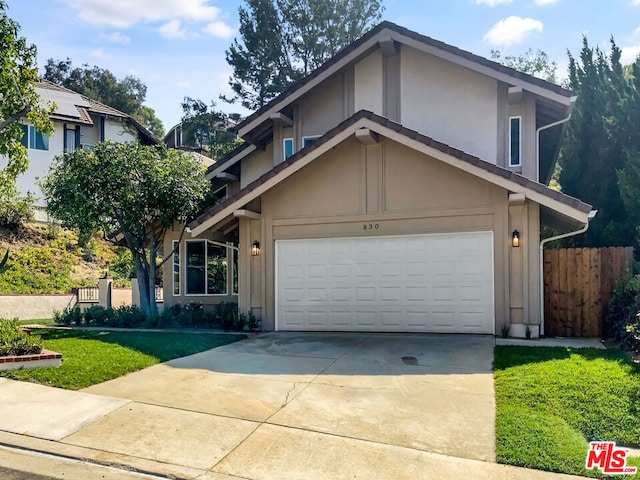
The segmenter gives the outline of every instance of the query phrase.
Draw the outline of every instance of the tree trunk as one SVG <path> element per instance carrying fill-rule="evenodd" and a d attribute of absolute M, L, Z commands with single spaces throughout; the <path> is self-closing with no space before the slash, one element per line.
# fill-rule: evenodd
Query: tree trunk
<path fill-rule="evenodd" d="M 155 297 L 156 268 L 157 246 L 154 241 L 152 242 L 150 248 L 149 268 L 148 277 L 148 292 L 150 300 L 149 307 L 149 312 L 151 316 L 156 316 L 158 313 L 157 305 Z"/>
<path fill-rule="evenodd" d="M 138 256 L 134 254 L 134 260 L 140 295 L 140 309 L 145 316 L 149 316 L 152 314 L 151 307 L 151 303 L 149 295 L 149 271 L 143 265 Z M 153 298 L 155 304 L 155 297 L 154 299 Z"/>

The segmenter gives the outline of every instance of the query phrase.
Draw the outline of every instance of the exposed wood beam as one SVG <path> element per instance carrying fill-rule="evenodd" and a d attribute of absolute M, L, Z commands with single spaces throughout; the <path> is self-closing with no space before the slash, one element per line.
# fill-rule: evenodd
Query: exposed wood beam
<path fill-rule="evenodd" d="M 235 221 L 237 222 L 232 223 L 229 227 L 223 230 L 223 234 L 226 235 L 227 235 L 238 228 L 239 226 L 239 222 Z"/>
<path fill-rule="evenodd" d="M 367 128 L 363 128 L 355 131 L 355 135 L 358 141 L 364 145 L 373 145 L 379 143 L 379 135 Z"/>
<path fill-rule="evenodd" d="M 522 87 L 509 87 L 508 92 L 508 96 L 509 104 L 512 105 L 520 104 L 522 101 L 522 97 L 523 91 Z"/>
<path fill-rule="evenodd" d="M 261 214 L 245 209 L 240 209 L 233 212 L 233 216 L 239 218 L 248 218 L 256 220 L 260 220 L 261 218 Z"/>
<path fill-rule="evenodd" d="M 397 45 L 390 34 L 385 37 L 381 38 L 378 42 L 384 57 L 392 56 L 397 54 Z"/>
<path fill-rule="evenodd" d="M 509 196 L 509 205 L 511 206 L 515 206 L 522 205 L 525 203 L 526 199 L 526 194 L 524 193 L 510 193 Z"/>
<path fill-rule="evenodd" d="M 239 181 L 239 177 L 236 175 L 231 174 L 227 172 L 221 172 L 216 174 L 216 178 L 230 181 L 235 182 Z"/>
<path fill-rule="evenodd" d="M 272 112 L 269 117 L 273 122 L 274 124 L 279 125 L 286 127 L 291 127 L 293 124 L 293 120 L 285 115 L 279 112 Z"/>

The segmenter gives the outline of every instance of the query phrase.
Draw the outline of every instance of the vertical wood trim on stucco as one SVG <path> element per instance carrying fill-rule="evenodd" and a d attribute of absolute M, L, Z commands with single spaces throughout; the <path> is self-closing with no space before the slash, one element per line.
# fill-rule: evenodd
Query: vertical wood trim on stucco
<path fill-rule="evenodd" d="M 528 210 L 528 220 L 529 224 L 528 228 L 529 234 L 527 238 L 528 247 L 528 277 L 527 281 L 528 289 L 528 311 L 527 316 L 529 324 L 539 324 L 541 319 L 540 306 L 540 266 L 539 253 L 540 237 L 539 204 L 532 202 L 527 202 Z"/>
<path fill-rule="evenodd" d="M 252 258 L 250 255 L 248 247 L 251 245 L 251 230 L 250 219 L 246 218 L 239 218 L 239 243 L 238 272 L 238 304 L 239 312 L 246 312 L 250 310 L 252 306 L 251 298 L 252 290 L 252 271 L 251 264 Z"/>
<path fill-rule="evenodd" d="M 535 97 L 527 92 L 523 92 L 522 104 L 522 123 L 521 127 L 522 141 L 522 157 L 521 161 L 522 165 L 521 169 L 524 176 L 537 181 L 536 153 L 535 124 L 536 126 L 535 111 Z"/>
<path fill-rule="evenodd" d="M 355 72 L 354 65 L 350 65 L 345 69 L 343 77 L 344 85 L 344 118 L 346 119 L 352 116 L 355 112 Z"/>
<path fill-rule="evenodd" d="M 365 208 L 361 212 L 368 214 L 381 212 L 381 195 L 380 190 L 382 185 L 380 168 L 381 158 L 381 145 L 377 144 L 364 147 L 366 171 L 365 189 L 366 199 Z"/>
<path fill-rule="evenodd" d="M 400 54 L 398 54 L 383 57 L 383 115 L 391 120 L 399 123 L 401 119 L 400 104 L 401 106 L 400 77 Z"/>
<path fill-rule="evenodd" d="M 509 117 L 508 90 L 508 85 L 498 82 L 497 85 L 497 147 L 496 151 L 497 153 L 496 164 L 502 167 L 506 167 L 507 163 L 508 141 L 507 137 Z"/>

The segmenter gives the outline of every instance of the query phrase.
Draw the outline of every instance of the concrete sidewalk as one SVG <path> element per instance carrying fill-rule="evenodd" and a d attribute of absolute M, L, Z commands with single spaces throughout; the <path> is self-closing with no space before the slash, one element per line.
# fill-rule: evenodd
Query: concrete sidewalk
<path fill-rule="evenodd" d="M 574 477 L 494 464 L 494 418 L 492 364 L 493 337 L 433 335 L 277 334 L 270 333 L 156 366 L 77 392 L 0 379 L 0 402 L 7 406 L 0 416 L 0 444 L 171 478 L 220 480 L 238 478 L 254 480 L 362 478 L 425 479 L 557 479 Z"/>

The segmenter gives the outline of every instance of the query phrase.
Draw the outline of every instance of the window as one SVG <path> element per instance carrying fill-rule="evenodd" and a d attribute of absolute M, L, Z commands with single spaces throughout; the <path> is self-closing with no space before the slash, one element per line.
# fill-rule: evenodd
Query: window
<path fill-rule="evenodd" d="M 23 135 L 21 140 L 21 144 L 28 149 L 45 150 L 45 151 L 49 150 L 49 137 L 38 130 L 34 127 L 36 126 L 22 125 Z"/>
<path fill-rule="evenodd" d="M 232 261 L 233 271 L 233 277 L 232 294 L 237 295 L 238 293 L 238 251 L 234 249 L 232 249 L 233 263 Z"/>
<path fill-rule="evenodd" d="M 284 161 L 285 160 L 294 154 L 294 142 L 293 138 L 285 138 L 283 142 Z"/>
<path fill-rule="evenodd" d="M 517 167 L 521 165 L 521 116 L 510 117 L 509 132 L 509 167 Z"/>
<path fill-rule="evenodd" d="M 303 148 L 305 148 L 313 144 L 320 136 L 316 135 L 317 136 L 309 136 L 303 137 Z"/>
<path fill-rule="evenodd" d="M 186 295 L 227 295 L 227 280 L 228 276 L 227 261 L 227 247 L 223 246 L 207 241 L 188 241 L 186 244 Z"/>
<path fill-rule="evenodd" d="M 216 204 L 221 202 L 227 198 L 228 196 L 228 185 L 224 185 L 213 192 L 213 194 L 215 198 L 215 202 Z"/>
<path fill-rule="evenodd" d="M 173 296 L 180 296 L 180 249 L 178 241 L 172 241 L 173 255 Z"/>

